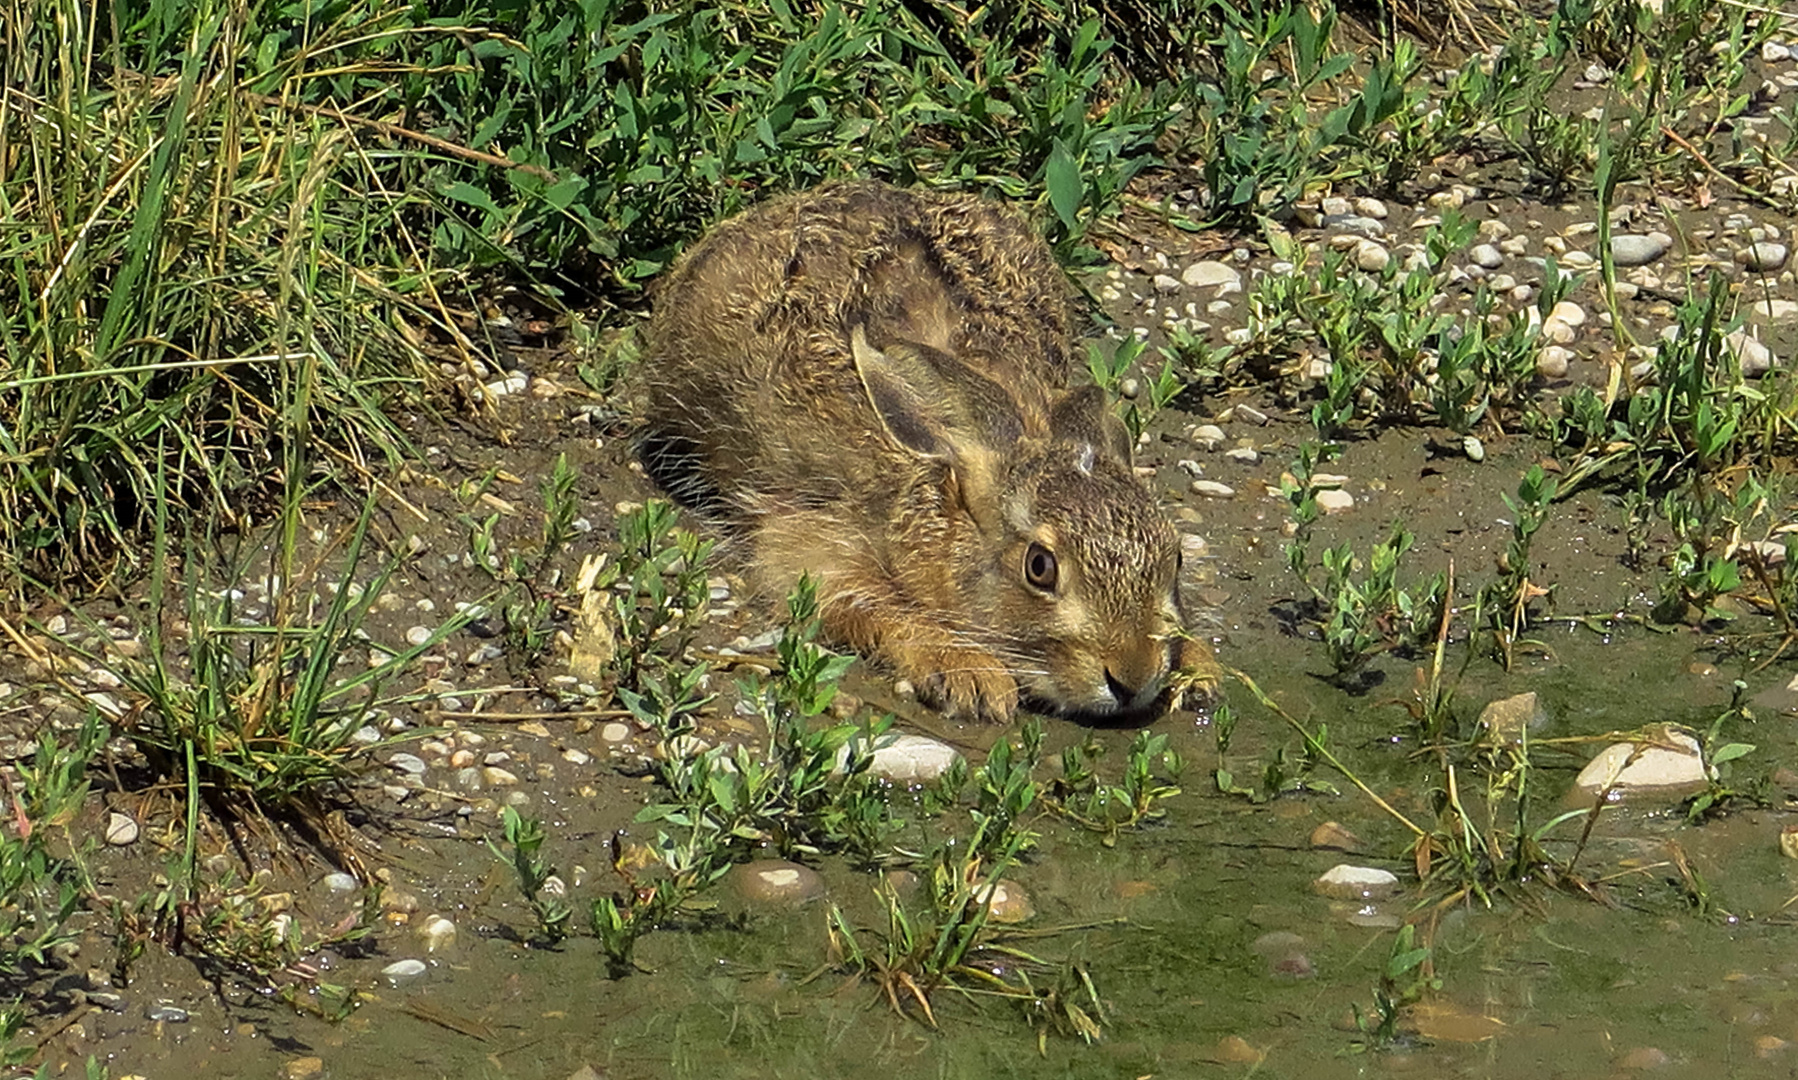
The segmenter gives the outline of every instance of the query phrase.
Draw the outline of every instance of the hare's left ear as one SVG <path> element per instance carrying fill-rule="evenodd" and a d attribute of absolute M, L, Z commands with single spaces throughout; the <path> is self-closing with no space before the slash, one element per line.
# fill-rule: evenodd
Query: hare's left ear
<path fill-rule="evenodd" d="M 1104 389 L 1090 384 L 1068 390 L 1055 400 L 1050 410 L 1050 430 L 1057 441 L 1083 443 L 1092 446 L 1098 454 L 1127 465 L 1131 462 L 1133 450 L 1127 428 L 1111 408 Z"/>
<path fill-rule="evenodd" d="M 853 329 L 851 343 L 855 365 L 870 402 L 892 442 L 918 456 L 945 462 L 960 500 L 985 531 L 996 513 L 1004 453 L 1022 436 L 1023 426 L 1016 404 L 1000 387 L 954 358 L 930 346 L 901 341 L 882 351 L 870 345 L 861 325 Z"/>

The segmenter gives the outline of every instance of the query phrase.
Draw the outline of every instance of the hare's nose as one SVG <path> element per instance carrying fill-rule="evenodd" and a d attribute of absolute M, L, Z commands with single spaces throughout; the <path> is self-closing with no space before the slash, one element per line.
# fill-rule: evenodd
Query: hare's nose
<path fill-rule="evenodd" d="M 1107 687 L 1119 708 L 1128 708 L 1136 704 L 1137 690 L 1117 678 L 1108 667 L 1105 672 Z"/>

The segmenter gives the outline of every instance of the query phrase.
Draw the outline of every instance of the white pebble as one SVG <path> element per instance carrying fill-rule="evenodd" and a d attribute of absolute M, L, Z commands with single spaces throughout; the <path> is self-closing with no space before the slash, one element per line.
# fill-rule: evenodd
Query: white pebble
<path fill-rule="evenodd" d="M 1192 481 L 1190 489 L 1193 493 L 1212 498 L 1228 498 L 1234 496 L 1235 490 L 1230 486 L 1217 481 L 1201 479 Z"/>
<path fill-rule="evenodd" d="M 1333 489 L 1316 492 L 1315 499 L 1318 508 L 1325 514 L 1331 514 L 1343 512 L 1353 507 L 1355 501 L 1351 493 L 1338 489 Z"/>

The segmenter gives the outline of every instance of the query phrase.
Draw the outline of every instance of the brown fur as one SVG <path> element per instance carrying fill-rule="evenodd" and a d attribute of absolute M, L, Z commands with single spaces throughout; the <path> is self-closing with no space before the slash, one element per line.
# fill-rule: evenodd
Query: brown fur
<path fill-rule="evenodd" d="M 928 701 L 955 715 L 1008 719 L 1022 697 L 1051 708 L 1092 713 L 1141 710 L 1158 699 L 1172 669 L 1209 663 L 1203 647 L 1178 637 L 1177 538 L 1130 467 L 1128 441 L 1096 389 L 1069 387 L 1075 366 L 1067 282 L 1045 246 L 1020 216 L 984 200 L 853 181 L 778 199 L 721 225 L 680 260 L 659 292 L 643 361 L 642 455 L 651 472 L 679 498 L 731 523 L 758 586 L 784 592 L 805 572 L 816 578 L 826 629 L 837 639 L 888 660 Z M 1023 568 L 1032 542 L 1053 551 L 1059 574 L 1053 591 L 1028 585 Z"/>

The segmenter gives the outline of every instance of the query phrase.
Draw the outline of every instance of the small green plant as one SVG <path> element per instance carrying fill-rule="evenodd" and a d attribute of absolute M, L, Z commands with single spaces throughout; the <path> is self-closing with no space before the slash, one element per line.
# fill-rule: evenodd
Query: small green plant
<path fill-rule="evenodd" d="M 1051 781 L 1043 795 L 1044 805 L 1052 812 L 1101 834 L 1107 847 L 1115 844 L 1119 831 L 1165 817 L 1166 810 L 1156 804 L 1181 793 L 1180 780 L 1185 764 L 1178 752 L 1169 747 L 1166 733 L 1151 735 L 1147 730 L 1138 732 L 1127 752 L 1124 773 L 1119 783 L 1109 785 L 1098 778 L 1096 764 L 1104 750 L 1092 736 L 1083 743 L 1068 746 L 1062 753 L 1062 774 Z M 1167 779 L 1158 782 L 1155 776 L 1157 762 Z"/>
<path fill-rule="evenodd" d="M 1258 787 L 1240 786 L 1232 769 L 1227 767 L 1227 755 L 1233 739 L 1237 718 L 1228 705 L 1224 703 L 1215 710 L 1213 720 L 1218 764 L 1214 772 L 1214 783 L 1221 794 L 1243 797 L 1254 803 L 1264 803 L 1282 795 L 1309 792 L 1333 795 L 1339 792 L 1331 781 L 1314 775 L 1318 765 L 1330 760 L 1328 725 L 1322 725 L 1314 732 L 1304 732 L 1300 751 L 1296 757 L 1285 747 L 1277 748 L 1271 758 L 1261 768 Z"/>
<path fill-rule="evenodd" d="M 617 587 L 612 611 L 616 643 L 614 662 L 619 695 L 629 709 L 643 694 L 666 691 L 671 683 L 686 686 L 703 676 L 690 675 L 698 667 L 681 668 L 688 649 L 710 606 L 707 566 L 713 544 L 692 531 L 678 527 L 678 510 L 667 500 L 651 499 L 639 510 L 622 516 L 617 524 L 621 555 L 601 573 L 595 588 Z M 685 695 L 666 695 L 670 701 L 689 702 Z"/>
<path fill-rule="evenodd" d="M 1398 930 L 1388 957 L 1374 990 L 1374 1004 L 1371 1013 L 1364 1014 L 1358 1004 L 1353 1007 L 1356 1025 L 1362 1037 L 1355 1047 L 1362 1051 L 1390 1049 L 1399 1039 L 1398 1026 L 1404 1008 L 1419 1001 L 1427 991 L 1440 989 L 1441 981 L 1430 974 L 1431 947 L 1417 944 L 1414 924 L 1406 924 Z"/>
<path fill-rule="evenodd" d="M 1688 820 L 1695 823 L 1722 812 L 1734 802 L 1746 802 L 1757 805 L 1767 805 L 1765 780 L 1738 782 L 1734 776 L 1737 762 L 1756 751 L 1756 744 L 1731 740 L 1731 731 L 1742 724 L 1752 722 L 1753 717 L 1746 705 L 1747 684 L 1739 679 L 1732 683 L 1732 699 L 1727 709 L 1711 722 L 1702 741 L 1702 756 L 1707 768 L 1708 779 L 1705 790 L 1691 797 L 1685 804 Z"/>
<path fill-rule="evenodd" d="M 501 814 L 504 848 L 488 839 L 488 847 L 499 860 L 510 865 L 516 874 L 520 890 L 535 916 L 538 940 L 543 946 L 553 948 L 568 936 L 568 924 L 573 910 L 560 894 L 563 887 L 554 870 L 539 854 L 546 836 L 539 819 L 523 817 L 513 806 L 504 806 Z"/>
<path fill-rule="evenodd" d="M 1514 648 L 1529 624 L 1529 606 L 1534 601 L 1548 596 L 1551 590 L 1531 580 L 1530 547 L 1535 534 L 1546 520 L 1557 490 L 1557 480 L 1545 474 L 1540 465 L 1532 465 L 1520 481 L 1515 498 L 1508 494 L 1501 496 L 1512 516 L 1511 535 L 1499 560 L 1500 576 L 1480 590 L 1477 607 L 1489 617 L 1499 657 L 1507 670 L 1511 667 Z"/>
<path fill-rule="evenodd" d="M 74 938 L 66 926 L 82 907 L 81 881 L 75 865 L 51 851 L 52 829 L 65 829 L 79 811 L 89 789 L 87 766 L 108 734 L 108 726 L 90 711 L 81 729 L 65 742 L 47 725 L 35 736 L 39 747 L 32 761 L 19 763 L 16 789 L 10 779 L 5 785 L 5 804 L 12 827 L 0 830 L 0 975 L 19 977 L 30 968 L 49 965 L 51 951 Z M 0 1035 L 0 1047 L 8 1041 Z"/>

